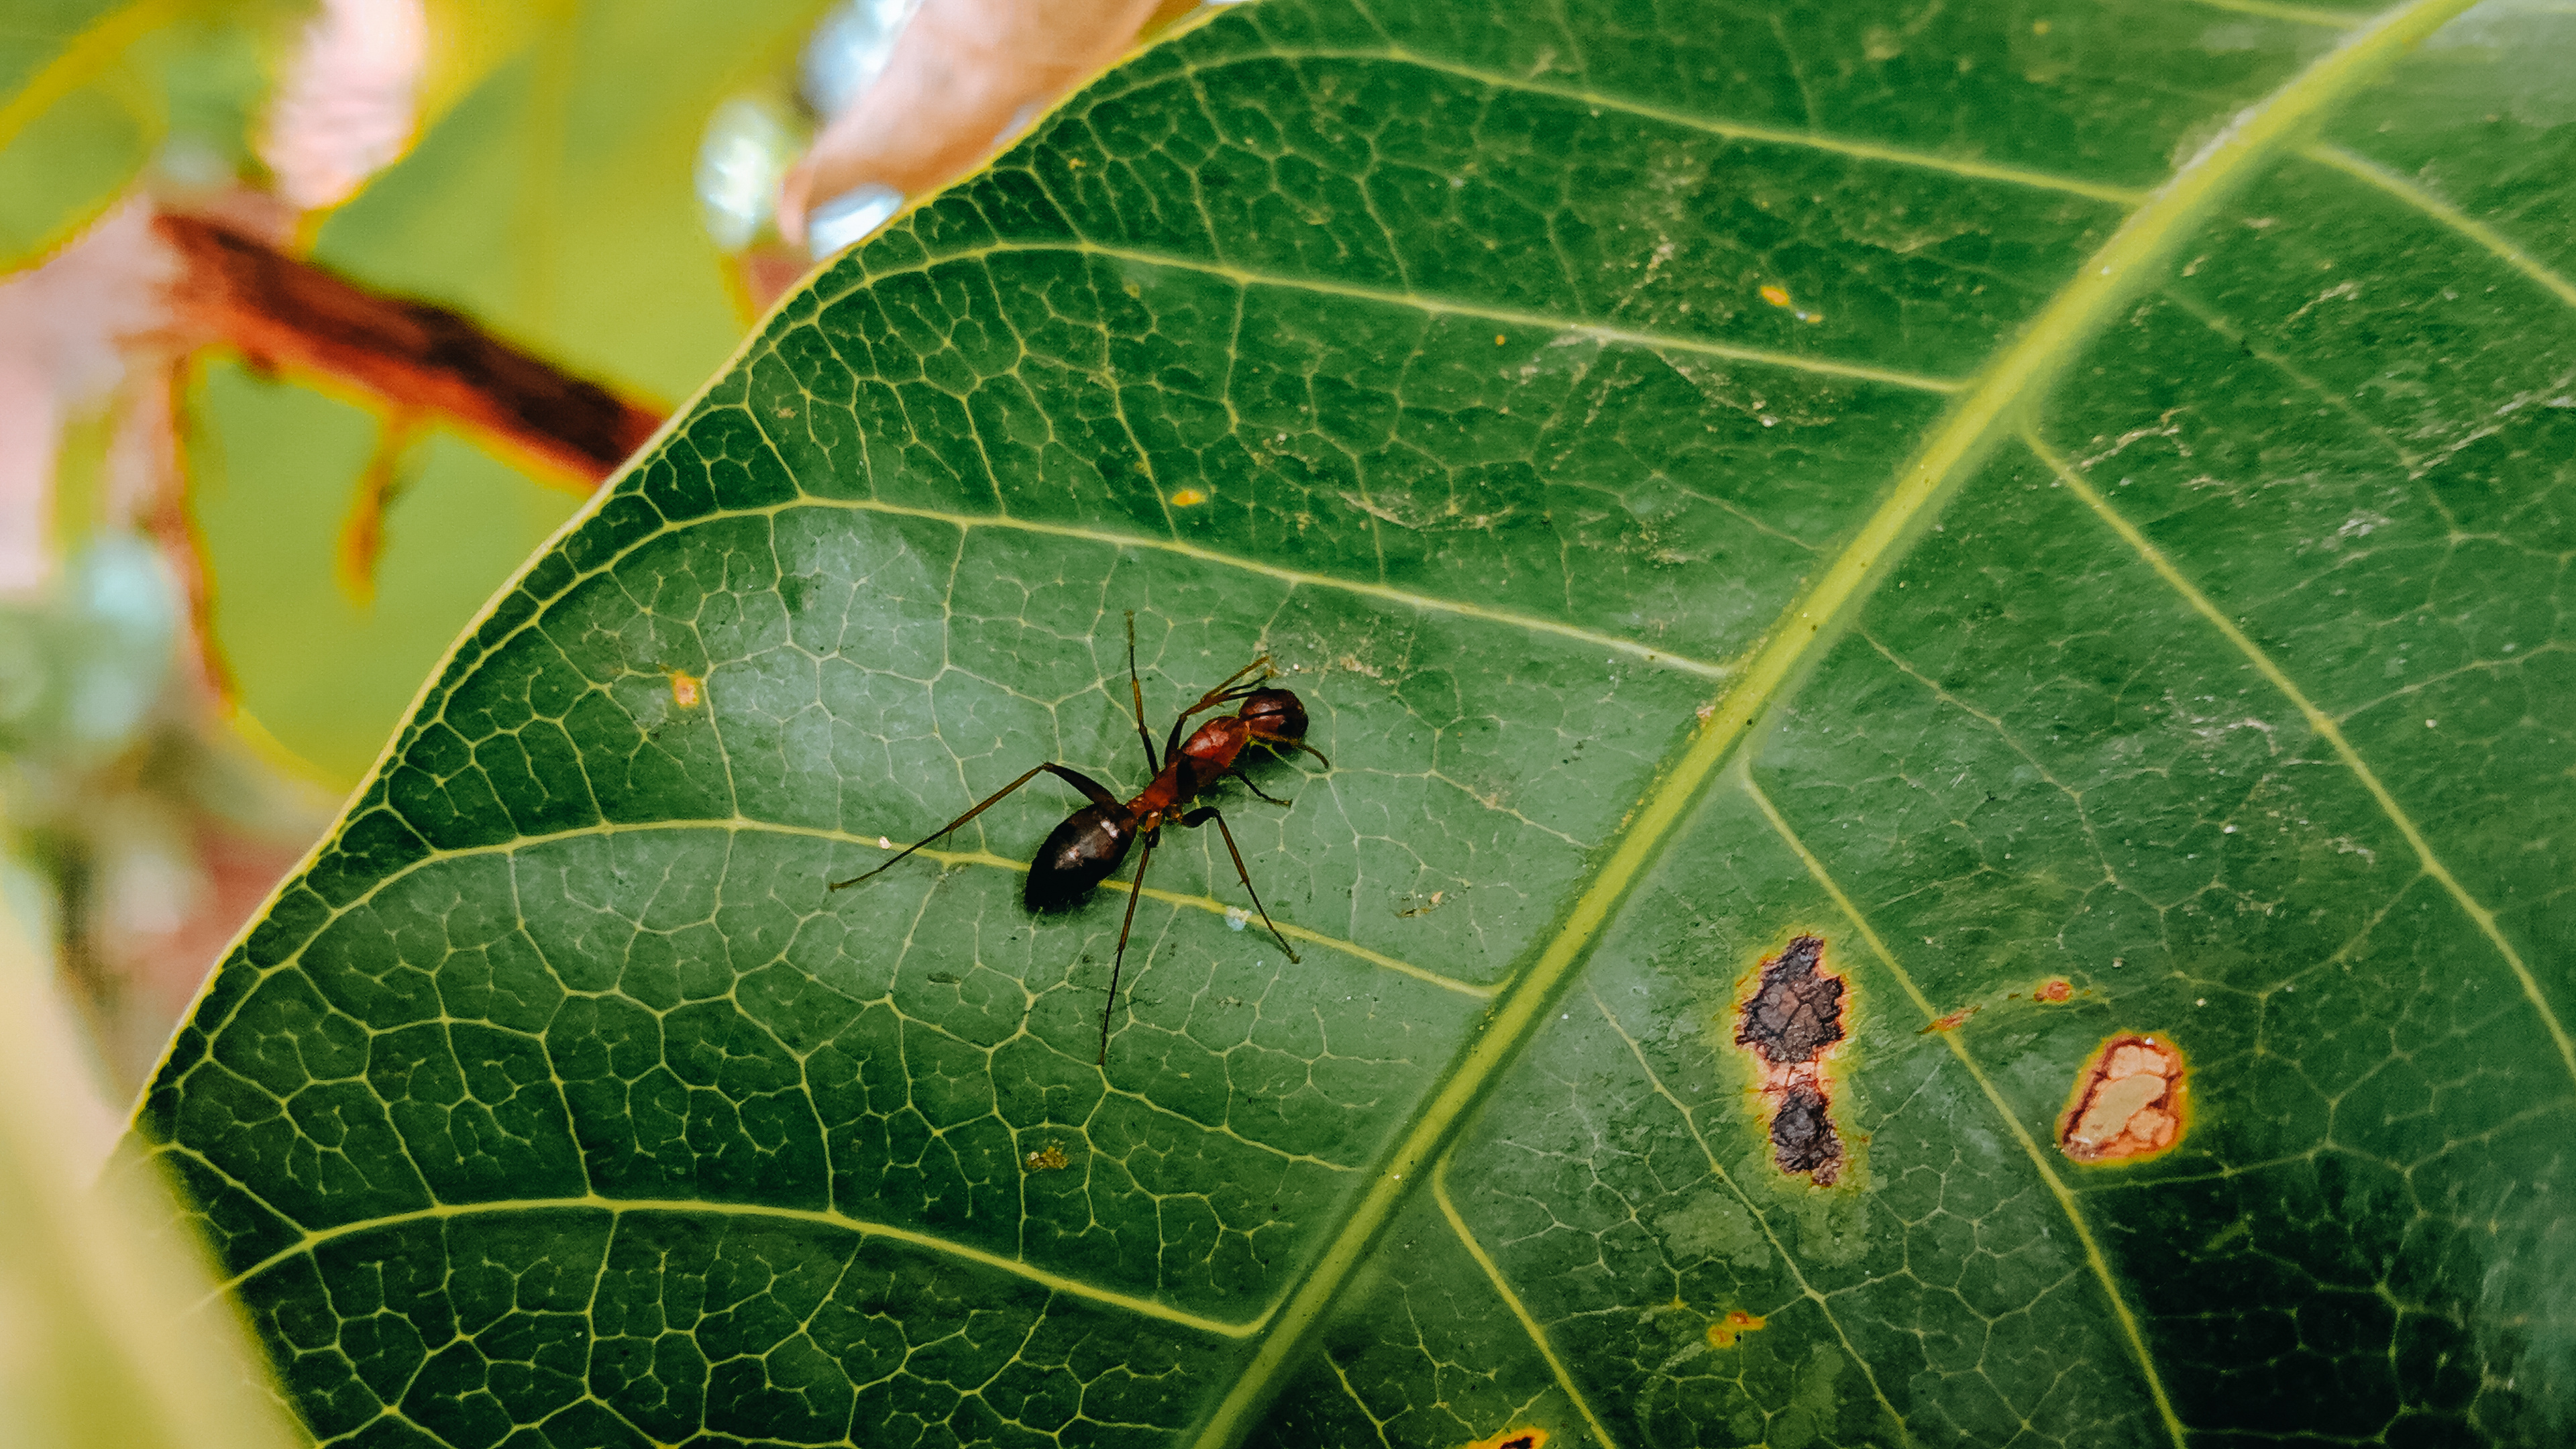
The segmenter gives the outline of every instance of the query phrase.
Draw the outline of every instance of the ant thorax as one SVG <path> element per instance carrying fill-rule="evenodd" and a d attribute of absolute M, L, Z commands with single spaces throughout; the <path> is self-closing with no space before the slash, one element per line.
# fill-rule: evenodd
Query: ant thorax
<path fill-rule="evenodd" d="M 1194 776 L 1201 782 L 1212 781 L 1230 769 L 1248 741 L 1250 732 L 1241 717 L 1223 716 L 1202 724 L 1182 745 L 1180 754 L 1191 762 Z"/>

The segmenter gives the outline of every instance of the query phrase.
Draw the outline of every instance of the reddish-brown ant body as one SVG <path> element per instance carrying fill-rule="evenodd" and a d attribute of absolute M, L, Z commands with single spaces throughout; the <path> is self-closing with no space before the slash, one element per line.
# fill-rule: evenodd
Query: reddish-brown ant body
<path fill-rule="evenodd" d="M 1068 910 L 1117 869 L 1133 844 L 1143 842 L 1122 927 L 1103 1016 L 1099 1062 L 1104 1064 L 1116 993 L 1143 879 L 1163 826 L 1216 824 L 1256 911 L 1294 964 L 1299 958 L 1262 906 L 1230 829 L 1212 804 L 1191 808 L 1191 802 L 1228 776 L 1241 779 L 1254 794 L 1278 804 L 1243 773 L 1239 757 L 1252 744 L 1313 754 L 1330 769 L 1330 761 L 1304 740 L 1309 721 L 1302 701 L 1291 690 L 1266 686 L 1272 672 L 1266 654 L 1227 678 L 1176 718 L 1160 757 L 1146 728 L 1131 614 L 1128 621 L 1131 692 L 1137 729 L 1154 777 L 1135 798 L 1123 802 L 1096 780 L 1057 762 L 1042 763 L 875 869 L 829 885 L 835 891 L 866 881 L 961 827 L 1042 773 L 1052 773 L 1091 800 L 1060 823 L 1039 849 L 1026 878 L 1023 901 L 1032 911 Z M 1232 704 L 1237 710 L 1204 722 L 1184 740 L 1180 731 L 1191 717 Z"/>

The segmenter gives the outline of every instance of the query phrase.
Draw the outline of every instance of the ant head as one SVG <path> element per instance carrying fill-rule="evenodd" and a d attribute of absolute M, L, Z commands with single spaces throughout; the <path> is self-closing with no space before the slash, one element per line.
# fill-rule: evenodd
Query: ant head
<path fill-rule="evenodd" d="M 1258 688 L 1246 695 L 1238 713 L 1254 739 L 1298 741 L 1302 739 L 1308 728 L 1308 717 L 1304 706 L 1295 693 L 1284 688 Z"/>

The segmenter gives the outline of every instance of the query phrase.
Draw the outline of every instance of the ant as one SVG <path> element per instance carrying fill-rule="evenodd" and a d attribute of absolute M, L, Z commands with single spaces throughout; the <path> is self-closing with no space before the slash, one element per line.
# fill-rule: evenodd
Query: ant
<path fill-rule="evenodd" d="M 1103 1015 L 1098 1063 L 1104 1065 L 1119 979 L 1142 883 L 1162 826 L 1216 824 L 1254 907 L 1294 964 L 1300 959 L 1262 906 L 1230 829 L 1212 804 L 1189 809 L 1191 801 L 1231 775 L 1265 801 L 1285 805 L 1259 789 L 1237 762 L 1246 745 L 1305 751 L 1331 768 L 1329 759 L 1303 739 L 1309 725 L 1306 709 L 1293 691 L 1265 685 L 1274 674 L 1268 654 L 1237 670 L 1176 717 L 1160 758 L 1145 723 L 1132 611 L 1127 617 L 1131 690 L 1136 726 L 1154 777 L 1141 793 L 1124 803 L 1094 779 L 1056 762 L 1041 763 L 957 818 L 872 870 L 828 886 L 833 892 L 864 882 L 971 821 L 1042 773 L 1053 773 L 1092 801 L 1060 823 L 1041 846 L 1026 878 L 1023 901 L 1032 912 L 1069 909 L 1118 868 L 1132 844 L 1142 841 Z M 1181 730 L 1191 717 L 1240 702 L 1235 713 L 1208 720 L 1183 740 Z"/>

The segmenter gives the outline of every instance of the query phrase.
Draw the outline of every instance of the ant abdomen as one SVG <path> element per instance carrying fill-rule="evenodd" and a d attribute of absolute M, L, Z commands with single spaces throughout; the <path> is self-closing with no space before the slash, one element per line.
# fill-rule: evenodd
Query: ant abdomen
<path fill-rule="evenodd" d="M 1039 911 L 1064 910 L 1080 902 L 1121 864 L 1135 833 L 1131 823 L 1097 804 L 1075 811 L 1056 827 L 1036 853 L 1024 886 L 1024 902 L 1028 908 Z"/>

